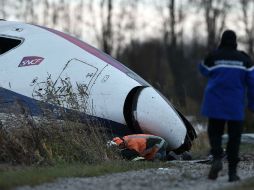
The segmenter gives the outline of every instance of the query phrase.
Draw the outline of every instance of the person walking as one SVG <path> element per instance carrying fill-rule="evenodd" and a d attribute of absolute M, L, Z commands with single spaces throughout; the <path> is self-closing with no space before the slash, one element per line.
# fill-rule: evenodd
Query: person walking
<path fill-rule="evenodd" d="M 244 112 L 246 105 L 245 101 L 246 99 L 245 95 L 247 94 L 248 102 L 248 106 L 251 111 L 254 111 L 254 66 L 249 56 L 242 51 L 237 51 L 237 37 L 234 31 L 230 30 L 227 30 L 223 32 L 220 43 L 217 49 L 209 54 L 199 66 L 200 71 L 208 80 L 203 99 L 202 110 L 202 114 L 208 118 L 208 135 L 212 154 L 214 159 L 207 178 L 214 180 L 218 177 L 218 173 L 223 168 L 222 158 L 223 150 L 221 145 L 222 143 L 222 137 L 226 123 L 227 125 L 228 140 L 226 150 L 228 164 L 228 173 L 230 182 L 240 180 L 239 176 L 237 174 L 237 165 L 239 161 L 239 149 L 244 117 Z"/>
<path fill-rule="evenodd" d="M 166 158 L 166 149 L 167 145 L 166 141 L 162 138 L 158 136 L 147 134 L 134 134 L 132 135 L 128 135 L 121 138 L 122 137 L 117 137 L 113 138 L 113 142 L 117 144 L 122 150 L 121 153 L 123 157 L 129 159 L 127 158 L 132 159 L 136 157 L 144 157 L 144 159 L 149 160 L 165 160 Z"/>

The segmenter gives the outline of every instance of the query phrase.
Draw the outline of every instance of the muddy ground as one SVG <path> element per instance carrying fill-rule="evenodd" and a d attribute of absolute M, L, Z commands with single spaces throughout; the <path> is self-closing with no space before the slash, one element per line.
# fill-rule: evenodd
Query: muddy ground
<path fill-rule="evenodd" d="M 210 165 L 206 164 L 191 163 L 184 161 L 180 161 L 170 162 L 167 168 L 150 169 L 137 171 L 133 171 L 122 173 L 112 174 L 98 177 L 78 178 L 73 178 L 59 179 L 53 183 L 49 183 L 33 187 L 29 187 L 27 186 L 16 189 L 19 190 L 28 190 L 32 189 L 39 190 L 84 190 L 82 189 L 89 190 L 107 189 L 114 190 L 166 190 L 170 189 L 177 190 L 183 189 L 194 190 L 206 190 L 223 189 L 229 186 L 233 186 L 237 183 L 240 183 L 246 179 L 254 176 L 254 162 L 252 157 L 250 158 L 246 158 L 246 160 L 241 162 L 239 166 L 239 176 L 242 178 L 241 182 L 229 183 L 227 173 L 227 162 L 224 163 L 224 167 L 219 177 L 216 181 L 212 181 L 207 179 L 207 175 Z"/>

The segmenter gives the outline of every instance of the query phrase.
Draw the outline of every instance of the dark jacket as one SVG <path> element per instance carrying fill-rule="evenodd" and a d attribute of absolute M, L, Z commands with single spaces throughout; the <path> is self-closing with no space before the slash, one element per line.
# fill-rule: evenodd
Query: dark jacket
<path fill-rule="evenodd" d="M 158 136 L 156 136 L 148 134 L 136 134 L 132 135 L 128 135 L 123 137 L 124 142 L 127 149 L 134 150 L 140 154 L 140 156 L 144 157 L 147 160 L 152 160 L 155 158 L 156 154 L 160 149 L 164 149 L 166 145 L 166 143 L 164 139 Z"/>
<path fill-rule="evenodd" d="M 208 77 L 208 82 L 205 91 L 202 108 L 202 114 L 210 118 L 215 118 L 229 120 L 244 120 L 244 109 L 246 105 L 245 101 L 246 99 L 246 92 L 248 95 L 248 107 L 254 112 L 254 67 L 252 62 L 248 55 L 243 52 L 236 50 L 236 47 L 224 46 L 220 46 L 218 49 L 207 56 L 203 62 L 199 65 L 199 69 L 204 76 Z"/>

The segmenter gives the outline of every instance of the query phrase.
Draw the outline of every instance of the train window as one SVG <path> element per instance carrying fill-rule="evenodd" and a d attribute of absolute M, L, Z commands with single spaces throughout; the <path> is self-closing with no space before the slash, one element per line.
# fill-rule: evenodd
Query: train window
<path fill-rule="evenodd" d="M 22 43 L 22 40 L 21 39 L 17 39 L 4 36 L 0 36 L 0 55 L 5 53 L 16 47 Z"/>

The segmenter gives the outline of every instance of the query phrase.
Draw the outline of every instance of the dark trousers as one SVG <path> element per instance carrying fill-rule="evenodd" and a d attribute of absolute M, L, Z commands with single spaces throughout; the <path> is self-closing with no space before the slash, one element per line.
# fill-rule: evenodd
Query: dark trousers
<path fill-rule="evenodd" d="M 221 148 L 222 142 L 222 136 L 224 132 L 225 124 L 227 124 L 227 126 L 228 140 L 226 154 L 227 152 L 227 157 L 229 164 L 236 164 L 239 160 L 239 145 L 240 147 L 242 129 L 243 121 L 236 121 L 228 120 L 230 121 L 225 120 L 209 118 L 208 125 L 208 132 L 209 140 L 211 148 L 211 154 L 215 157 L 213 158 L 217 159 L 221 158 L 223 151 L 222 146 Z"/>

